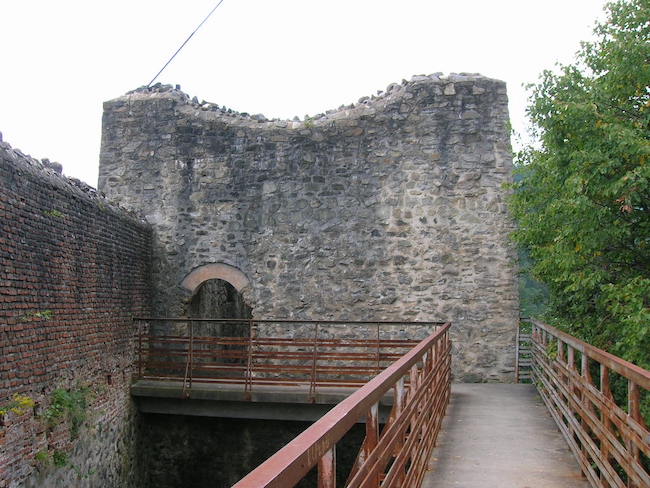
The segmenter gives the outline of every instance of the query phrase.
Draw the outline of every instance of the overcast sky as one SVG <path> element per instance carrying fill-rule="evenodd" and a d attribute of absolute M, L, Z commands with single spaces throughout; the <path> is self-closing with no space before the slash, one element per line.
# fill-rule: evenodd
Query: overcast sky
<path fill-rule="evenodd" d="M 527 95 L 521 84 L 534 82 L 543 69 L 552 68 L 556 62 L 571 62 L 581 40 L 589 39 L 595 19 L 603 19 L 604 0 L 535 0 L 226 0 L 160 77 L 162 83 L 179 84 L 187 94 L 243 112 L 283 118 L 316 114 L 354 101 L 416 74 L 474 72 L 507 81 L 513 129 L 523 133 Z M 1 0 L 0 55 L 0 129 L 6 142 L 35 157 L 61 162 L 65 174 L 96 185 L 101 131 L 102 103 L 147 83 L 219 0 L 168 0 Z"/>

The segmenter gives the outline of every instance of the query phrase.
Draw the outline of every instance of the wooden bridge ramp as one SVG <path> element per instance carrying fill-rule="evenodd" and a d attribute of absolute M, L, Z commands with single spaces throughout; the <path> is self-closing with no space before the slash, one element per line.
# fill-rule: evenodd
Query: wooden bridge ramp
<path fill-rule="evenodd" d="M 589 486 L 565 441 L 532 384 L 453 384 L 450 405 L 429 464 L 422 488 L 584 488 Z"/>

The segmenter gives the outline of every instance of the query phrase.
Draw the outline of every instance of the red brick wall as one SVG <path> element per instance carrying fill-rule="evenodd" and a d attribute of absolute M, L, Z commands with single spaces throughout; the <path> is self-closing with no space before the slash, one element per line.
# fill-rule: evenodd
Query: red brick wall
<path fill-rule="evenodd" d="M 35 459 L 37 453 L 66 452 L 77 469 L 91 463 L 100 463 L 85 475 L 85 486 L 120 486 L 128 476 L 119 455 L 110 451 L 129 442 L 122 438 L 133 428 L 129 426 L 130 404 L 128 389 L 133 362 L 135 331 L 132 316 L 149 314 L 150 294 L 149 278 L 151 233 L 146 224 L 109 203 L 94 190 L 80 182 L 68 179 L 0 141 L 0 409 L 17 393 L 28 395 L 39 404 L 22 415 L 10 413 L 0 419 L 0 487 L 39 486 L 29 479 L 40 476 L 41 482 L 56 470 Z M 55 388 L 74 389 L 89 389 L 88 425 L 77 440 L 72 440 L 66 421 L 49 427 L 43 418 Z M 81 439 L 87 450 L 103 450 L 101 456 L 75 448 Z M 93 485 L 91 478 L 105 481 Z"/>

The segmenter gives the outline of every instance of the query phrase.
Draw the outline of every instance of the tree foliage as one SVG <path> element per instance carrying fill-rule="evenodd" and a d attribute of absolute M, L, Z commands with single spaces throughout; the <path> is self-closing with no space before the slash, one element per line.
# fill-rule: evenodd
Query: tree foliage
<path fill-rule="evenodd" d="M 595 41 L 582 43 L 574 65 L 563 66 L 556 72 L 546 71 L 533 89 L 529 113 L 538 142 L 520 153 L 518 160 L 520 176 L 511 200 L 511 208 L 519 225 L 514 238 L 531 252 L 534 276 L 547 284 L 551 295 L 546 319 L 585 340 L 650 369 L 650 108 L 650 0 L 627 0 L 607 4 L 607 21 L 595 26 Z"/>

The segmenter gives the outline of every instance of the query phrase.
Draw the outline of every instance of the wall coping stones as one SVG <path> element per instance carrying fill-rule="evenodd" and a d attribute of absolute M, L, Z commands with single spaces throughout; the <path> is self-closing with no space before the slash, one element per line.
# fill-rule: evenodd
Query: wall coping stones
<path fill-rule="evenodd" d="M 192 97 L 180 90 L 179 86 L 158 83 L 150 87 L 144 86 L 128 92 L 122 96 L 104 103 L 104 111 L 114 110 L 116 105 L 130 106 L 134 102 L 153 99 L 173 99 L 182 103 L 182 107 L 195 111 L 194 115 L 210 120 L 223 118 L 229 125 L 249 128 L 286 129 L 303 129 L 325 128 L 331 124 L 343 120 L 359 119 L 364 116 L 374 115 L 383 110 L 388 105 L 412 98 L 412 92 L 425 87 L 433 88 L 437 95 L 456 95 L 455 84 L 474 85 L 482 83 L 502 85 L 498 90 L 506 93 L 505 82 L 475 73 L 452 73 L 445 77 L 441 72 L 428 75 L 414 75 L 410 81 L 402 80 L 401 84 L 390 83 L 384 91 L 379 90 L 376 95 L 361 97 L 356 104 L 342 105 L 337 109 L 328 110 L 322 113 L 300 119 L 296 117 L 292 120 L 270 119 L 261 114 L 250 115 L 244 112 L 240 112 L 203 100 L 199 102 L 197 97 Z M 485 91 L 479 87 L 472 89 L 472 94 L 479 95 Z"/>
<path fill-rule="evenodd" d="M 20 149 L 12 147 L 9 143 L 5 142 L 0 138 L 0 158 L 8 161 L 18 170 L 18 174 L 27 174 L 37 178 L 57 189 L 71 194 L 75 197 L 85 200 L 94 205 L 99 205 L 102 210 L 110 211 L 115 214 L 126 217 L 143 225 L 150 226 L 145 219 L 133 211 L 110 201 L 104 193 L 78 179 L 68 177 L 62 174 L 62 165 L 45 158 L 40 161 L 28 154 L 23 153 Z"/>

